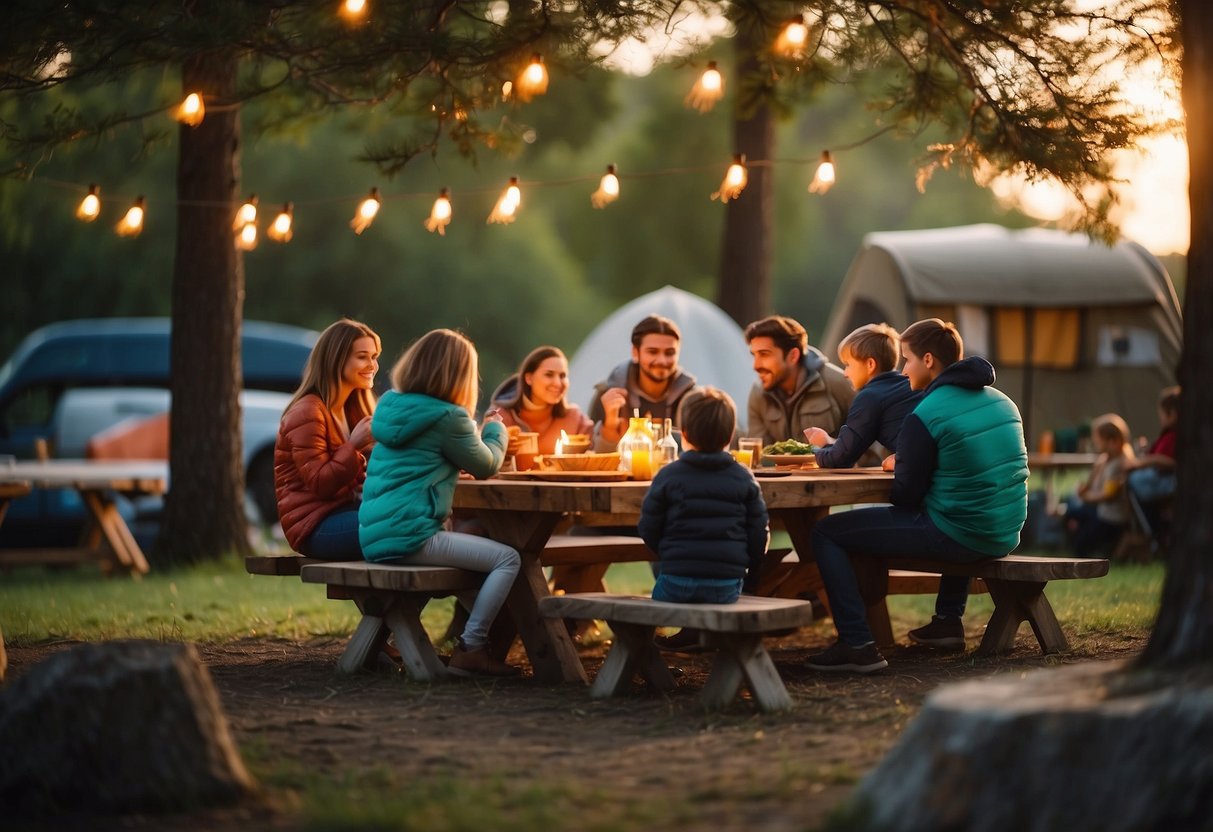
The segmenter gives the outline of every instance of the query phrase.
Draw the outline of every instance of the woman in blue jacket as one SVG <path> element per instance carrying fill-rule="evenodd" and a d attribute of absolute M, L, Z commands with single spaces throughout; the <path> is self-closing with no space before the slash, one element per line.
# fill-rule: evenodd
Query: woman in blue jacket
<path fill-rule="evenodd" d="M 488 649 L 488 628 L 504 604 L 521 564 L 517 550 L 487 538 L 444 530 L 461 469 L 482 480 L 498 472 L 505 455 L 508 433 L 499 419 L 487 421 L 480 432 L 473 419 L 478 393 L 478 358 L 474 345 L 465 336 L 445 328 L 427 333 L 410 347 L 390 372 L 394 389 L 381 397 L 370 428 L 377 444 L 369 462 L 359 515 L 359 535 L 365 559 L 371 562 L 448 566 L 488 573 L 471 609 L 467 623 L 451 655 L 448 669 L 455 675 L 516 675 L 519 670 L 494 658 Z"/>

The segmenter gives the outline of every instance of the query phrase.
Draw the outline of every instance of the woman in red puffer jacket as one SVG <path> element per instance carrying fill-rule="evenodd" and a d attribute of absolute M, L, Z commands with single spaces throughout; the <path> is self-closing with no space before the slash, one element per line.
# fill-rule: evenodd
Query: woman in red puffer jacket
<path fill-rule="evenodd" d="M 375 404 L 373 385 L 381 350 L 380 337 L 366 325 L 344 318 L 329 326 L 319 337 L 305 367 L 303 380 L 283 415 L 275 447 L 275 486 L 280 522 L 291 549 L 305 556 L 337 560 L 361 560 L 362 552 L 358 538 L 358 510 L 368 457 L 374 442 L 369 428 Z"/>

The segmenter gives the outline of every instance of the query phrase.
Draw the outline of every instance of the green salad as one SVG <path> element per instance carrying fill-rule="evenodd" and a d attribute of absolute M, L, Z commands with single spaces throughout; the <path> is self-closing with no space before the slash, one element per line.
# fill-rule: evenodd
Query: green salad
<path fill-rule="evenodd" d="M 764 455 L 806 455 L 813 454 L 816 448 L 810 444 L 793 439 L 787 439 L 764 447 L 762 451 Z"/>

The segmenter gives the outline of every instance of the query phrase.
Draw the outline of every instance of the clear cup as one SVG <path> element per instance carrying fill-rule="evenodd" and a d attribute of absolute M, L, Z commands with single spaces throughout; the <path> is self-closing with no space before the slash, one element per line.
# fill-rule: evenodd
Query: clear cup
<path fill-rule="evenodd" d="M 738 445 L 739 451 L 750 451 L 750 467 L 756 469 L 761 467 L 763 440 L 761 437 L 747 437 L 738 439 Z"/>

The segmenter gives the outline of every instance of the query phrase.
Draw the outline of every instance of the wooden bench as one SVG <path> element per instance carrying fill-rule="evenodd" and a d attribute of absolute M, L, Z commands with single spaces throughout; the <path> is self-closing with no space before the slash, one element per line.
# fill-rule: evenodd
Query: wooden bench
<path fill-rule="evenodd" d="M 577 593 L 606 591 L 603 579 L 609 566 L 615 563 L 653 561 L 657 558 L 639 537 L 622 535 L 554 535 L 548 541 L 539 560 L 544 567 L 552 567 L 550 584 L 554 592 Z"/>
<path fill-rule="evenodd" d="M 481 573 L 446 567 L 390 565 L 361 562 L 341 562 L 324 561 L 301 564 L 299 575 L 304 583 L 326 583 L 328 598 L 353 600 L 362 614 L 362 618 L 338 662 L 338 669 L 347 674 L 371 667 L 391 632 L 394 637 L 406 671 L 413 681 L 429 682 L 445 678 L 446 668 L 439 658 L 420 620 L 422 609 L 429 600 L 479 588 L 485 575 Z"/>
<path fill-rule="evenodd" d="M 658 601 L 647 597 L 594 593 L 582 593 L 542 598 L 539 603 L 540 615 L 552 618 L 595 619 L 607 621 L 616 638 L 591 687 L 592 698 L 605 698 L 626 692 L 636 674 L 661 691 L 672 690 L 677 684 L 652 640 L 657 626 L 700 629 L 705 646 L 717 650 L 710 675 L 699 699 L 708 710 L 722 707 L 733 701 L 744 681 L 762 711 L 790 709 L 792 702 L 763 642 L 763 634 L 806 625 L 812 622 L 812 604 L 803 600 L 744 596 L 733 604 L 680 604 Z"/>
<path fill-rule="evenodd" d="M 1109 560 L 1103 559 L 1037 557 L 1011 554 L 1001 558 L 969 563 L 956 563 L 925 558 L 905 558 L 887 559 L 857 555 L 853 560 L 861 594 L 867 606 L 868 623 L 877 642 L 882 647 L 891 646 L 894 642 L 886 601 L 894 585 L 892 574 L 905 572 L 941 575 L 962 575 L 981 579 L 994 602 L 994 609 L 976 654 L 986 655 L 1009 651 L 1013 648 L 1016 632 L 1023 621 L 1029 622 L 1044 655 L 1067 649 L 1067 640 L 1044 593 L 1046 584 L 1051 580 L 1095 578 L 1108 574 Z M 889 570 L 892 563 L 898 568 Z"/>

